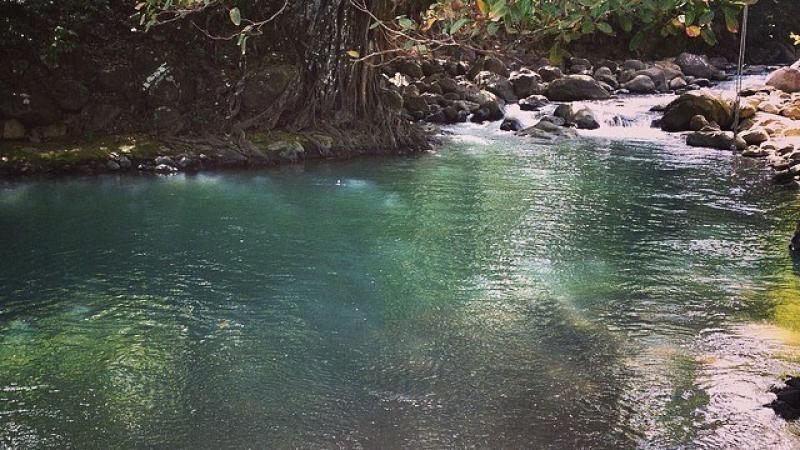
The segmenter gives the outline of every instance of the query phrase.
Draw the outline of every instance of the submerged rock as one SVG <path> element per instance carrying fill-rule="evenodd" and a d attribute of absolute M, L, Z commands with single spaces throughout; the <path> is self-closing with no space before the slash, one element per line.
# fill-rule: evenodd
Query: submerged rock
<path fill-rule="evenodd" d="M 588 108 L 583 108 L 573 113 L 571 120 L 579 129 L 593 130 L 599 128 L 600 125 L 595 116 L 592 110 Z"/>
<path fill-rule="evenodd" d="M 533 126 L 520 131 L 517 134 L 521 136 L 531 137 L 536 139 L 551 140 L 577 138 L 577 132 L 573 129 L 560 126 L 543 119 L 540 122 Z"/>
<path fill-rule="evenodd" d="M 707 131 L 698 131 L 690 133 L 687 137 L 686 143 L 690 146 L 712 148 L 724 150 L 728 150 L 737 149 L 742 150 L 746 149 L 747 145 L 741 137 L 734 137 L 734 133 L 729 131 L 709 130 Z"/>
<path fill-rule="evenodd" d="M 501 124 L 500 129 L 503 131 L 520 131 L 523 127 L 521 123 L 518 119 L 514 118 L 505 118 Z"/>

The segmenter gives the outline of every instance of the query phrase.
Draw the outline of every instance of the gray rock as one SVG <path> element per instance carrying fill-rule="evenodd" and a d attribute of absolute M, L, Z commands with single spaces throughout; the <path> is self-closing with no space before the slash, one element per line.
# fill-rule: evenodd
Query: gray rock
<path fill-rule="evenodd" d="M 791 66 L 778 69 L 770 74 L 767 80 L 766 84 L 782 91 L 791 93 L 800 92 L 800 60 Z"/>
<path fill-rule="evenodd" d="M 689 134 L 686 141 L 687 145 L 697 147 L 704 147 L 725 150 L 729 150 L 736 149 L 743 150 L 747 148 L 746 142 L 739 136 L 735 141 L 733 132 L 713 130 L 714 131 L 697 131 Z"/>
<path fill-rule="evenodd" d="M 454 79 L 445 77 L 437 81 L 437 84 L 440 86 L 443 93 L 457 93 L 462 90 L 460 86 Z"/>
<path fill-rule="evenodd" d="M 538 72 L 542 78 L 546 82 L 551 82 L 564 76 L 560 68 L 553 66 L 545 66 L 538 69 Z"/>
<path fill-rule="evenodd" d="M 476 85 L 481 88 L 493 93 L 508 103 L 516 102 L 518 98 L 510 81 L 505 77 L 489 71 L 481 71 L 475 78 Z"/>
<path fill-rule="evenodd" d="M 633 79 L 622 85 L 623 88 L 628 90 L 633 93 L 637 93 L 641 94 L 652 93 L 656 91 L 656 85 L 650 77 L 646 75 L 636 75 Z"/>
<path fill-rule="evenodd" d="M 109 170 L 114 171 L 118 171 L 121 169 L 121 165 L 116 161 L 112 160 L 108 160 L 110 161 L 107 161 L 106 166 Z"/>
<path fill-rule="evenodd" d="M 445 72 L 444 68 L 438 61 L 434 60 L 424 60 L 421 64 L 421 68 L 425 76 L 430 76 L 436 74 Z"/>
<path fill-rule="evenodd" d="M 165 156 L 161 155 L 163 156 L 159 156 L 154 159 L 154 163 L 156 166 L 161 165 L 166 165 L 175 166 L 175 163 L 173 159 L 169 156 Z"/>
<path fill-rule="evenodd" d="M 518 103 L 521 110 L 526 111 L 537 111 L 550 103 L 547 98 L 541 95 L 533 95 L 519 101 Z"/>
<path fill-rule="evenodd" d="M 522 124 L 518 119 L 514 118 L 505 118 L 501 124 L 500 129 L 503 131 L 518 131 L 522 129 Z"/>
<path fill-rule="evenodd" d="M 573 129 L 560 126 L 549 121 L 541 120 L 540 122 L 533 126 L 520 131 L 517 134 L 521 136 L 525 136 L 537 139 L 552 141 L 552 140 L 571 139 L 577 137 L 577 132 Z"/>
<path fill-rule="evenodd" d="M 506 78 L 510 77 L 509 76 L 509 71 L 506 65 L 502 61 L 497 58 L 489 56 L 484 59 L 483 66 L 483 70 L 491 72 Z"/>
<path fill-rule="evenodd" d="M 290 139 L 279 140 L 268 145 L 266 148 L 268 152 L 276 156 L 282 160 L 290 162 L 296 162 L 305 156 L 305 150 L 302 144 L 296 140 Z"/>
<path fill-rule="evenodd" d="M 580 129 L 594 130 L 600 127 L 599 123 L 596 119 L 593 112 L 588 108 L 582 108 L 574 113 L 571 121 Z"/>
<path fill-rule="evenodd" d="M 494 94 L 488 91 L 480 91 L 479 93 L 470 97 L 469 100 L 477 103 L 481 108 L 477 111 L 485 110 L 486 112 L 484 120 L 488 120 L 493 121 L 502 119 L 504 116 L 504 102 Z M 479 112 L 475 112 L 476 116 Z"/>
<path fill-rule="evenodd" d="M 418 79 L 423 77 L 424 73 L 420 64 L 416 61 L 409 59 L 399 60 L 395 65 L 395 69 L 399 72 L 412 78 L 413 79 Z"/>
<path fill-rule="evenodd" d="M 168 174 L 173 173 L 178 171 L 179 170 L 174 167 L 169 165 L 163 164 L 159 165 L 156 165 L 154 169 L 155 173 Z"/>
<path fill-rule="evenodd" d="M 569 123 L 574 115 L 574 111 L 571 104 L 560 104 L 554 109 L 553 116 L 561 118 L 567 123 Z"/>
<path fill-rule="evenodd" d="M 607 84 L 613 88 L 611 89 L 616 89 L 619 87 L 619 83 L 616 77 L 612 72 L 610 68 L 606 66 L 602 66 L 596 70 L 594 74 L 594 78 L 599 81 Z"/>
<path fill-rule="evenodd" d="M 117 161 L 119 165 L 122 169 L 127 170 L 131 168 L 132 166 L 132 162 L 128 157 L 123 155 L 119 157 Z"/>
<path fill-rule="evenodd" d="M 762 128 L 754 128 L 744 132 L 740 135 L 748 145 L 759 145 L 764 142 L 769 141 L 770 137 L 766 130 Z"/>
<path fill-rule="evenodd" d="M 689 84 L 681 77 L 676 77 L 669 82 L 669 89 L 672 90 L 678 90 L 686 87 Z"/>
<path fill-rule="evenodd" d="M 684 74 L 697 77 L 706 78 L 713 80 L 721 81 L 727 78 L 724 73 L 712 65 L 705 56 L 683 52 L 676 58 L 675 63 L 680 67 Z"/>
<path fill-rule="evenodd" d="M 539 94 L 541 90 L 539 86 L 541 81 L 541 76 L 540 76 L 534 72 L 527 71 L 529 72 L 513 72 L 509 80 L 512 85 L 515 95 L 519 98 L 526 98 L 533 95 Z"/>
<path fill-rule="evenodd" d="M 623 70 L 627 70 L 636 71 L 643 70 L 647 68 L 646 64 L 639 60 L 633 59 L 624 61 L 620 68 Z"/>
<path fill-rule="evenodd" d="M 555 80 L 550 83 L 544 95 L 551 101 L 564 101 L 595 100 L 608 99 L 610 96 L 609 92 L 596 80 L 586 75 L 572 75 Z"/>
<path fill-rule="evenodd" d="M 690 130 L 695 131 L 699 131 L 704 129 L 707 127 L 711 126 L 709 121 L 705 117 L 701 115 L 696 115 L 692 117 L 689 126 Z"/>

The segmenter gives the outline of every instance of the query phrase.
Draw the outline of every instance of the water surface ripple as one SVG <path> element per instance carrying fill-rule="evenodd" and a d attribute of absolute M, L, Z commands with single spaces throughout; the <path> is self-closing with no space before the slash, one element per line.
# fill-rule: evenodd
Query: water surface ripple
<path fill-rule="evenodd" d="M 770 316 L 771 291 L 797 285 L 783 243 L 798 208 L 794 194 L 773 188 L 757 164 L 724 153 L 648 142 L 625 144 L 606 137 L 547 147 L 469 125 L 435 156 L 315 164 L 264 172 L 17 182 L 0 185 L 0 448 L 207 448 L 430 449 L 453 448 L 641 449 L 798 448 L 797 430 L 763 408 L 767 387 L 792 366 L 779 356 L 788 350 L 755 322 Z"/>

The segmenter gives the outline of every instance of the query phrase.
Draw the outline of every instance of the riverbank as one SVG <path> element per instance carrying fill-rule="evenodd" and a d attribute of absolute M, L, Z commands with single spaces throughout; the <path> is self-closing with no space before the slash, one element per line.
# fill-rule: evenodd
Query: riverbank
<path fill-rule="evenodd" d="M 23 142 L 0 142 L 0 176 L 59 175 L 81 174 L 86 175 L 113 173 L 145 173 L 166 174 L 235 168 L 264 168 L 310 160 L 345 159 L 371 155 L 406 155 L 424 152 L 430 148 L 433 138 L 420 139 L 416 144 L 397 148 L 387 147 L 367 132 L 350 130 L 346 133 L 316 132 L 297 133 L 279 132 L 256 134 L 243 143 L 235 144 L 230 140 L 210 137 L 202 138 L 159 137 L 143 135 L 116 135 L 88 141 L 75 141 L 58 140 L 35 144 Z"/>

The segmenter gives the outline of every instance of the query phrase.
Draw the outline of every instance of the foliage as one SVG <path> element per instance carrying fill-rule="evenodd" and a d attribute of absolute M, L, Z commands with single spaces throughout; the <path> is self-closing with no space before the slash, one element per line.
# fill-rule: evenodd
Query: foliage
<path fill-rule="evenodd" d="M 407 17 L 398 17 L 398 24 L 404 29 L 413 30 L 424 33 L 432 31 L 459 38 L 473 39 L 484 36 L 493 36 L 499 33 L 547 38 L 553 41 L 551 56 L 555 59 L 560 59 L 561 48 L 566 44 L 599 32 L 608 35 L 621 34 L 630 37 L 629 46 L 631 50 L 637 50 L 648 36 L 657 35 L 665 37 L 682 33 L 691 38 L 701 38 L 709 45 L 717 44 L 717 37 L 712 26 L 718 21 L 723 21 L 728 31 L 734 33 L 738 32 L 740 10 L 745 3 L 754 4 L 753 0 L 505 0 L 437 0 L 416 22 Z"/>
<path fill-rule="evenodd" d="M 0 0 L 0 40 L 5 48 L 26 48 L 36 52 L 45 65 L 53 69 L 58 68 L 61 59 L 76 50 L 80 39 L 100 32 L 95 25 L 108 16 L 110 9 L 110 0 Z"/>
<path fill-rule="evenodd" d="M 799 35 L 795 33 L 790 33 L 790 37 L 792 40 L 795 46 L 800 46 L 800 35 Z"/>

